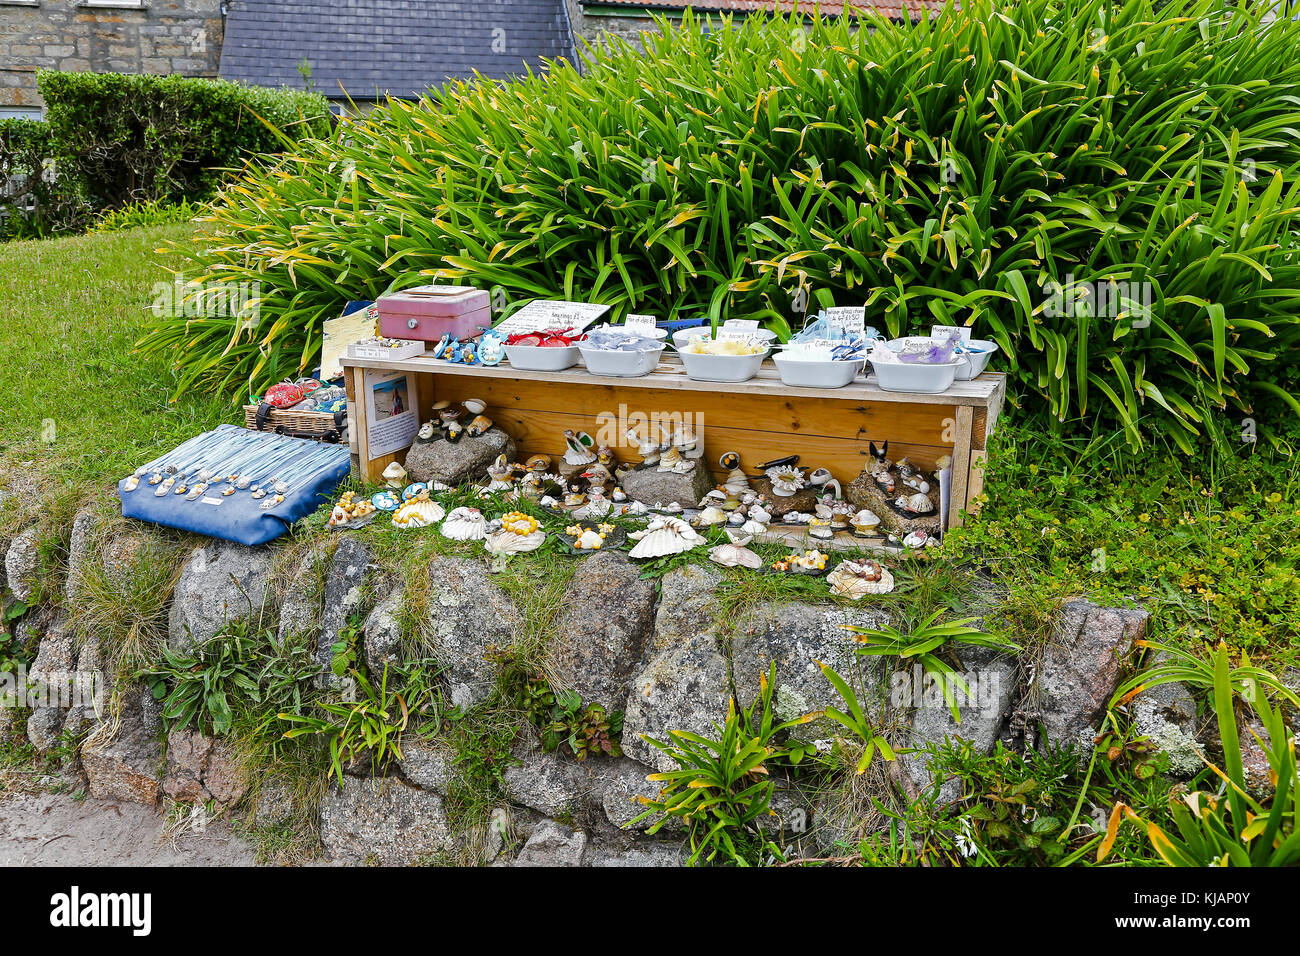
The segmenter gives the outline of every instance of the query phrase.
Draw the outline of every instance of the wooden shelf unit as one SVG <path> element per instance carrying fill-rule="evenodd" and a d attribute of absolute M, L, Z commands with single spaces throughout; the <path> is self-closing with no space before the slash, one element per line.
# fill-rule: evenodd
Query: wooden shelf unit
<path fill-rule="evenodd" d="M 869 460 L 869 443 L 889 441 L 891 459 L 905 456 L 928 470 L 944 455 L 953 457 L 953 478 L 948 527 L 960 525 L 960 513 L 980 491 L 987 439 L 993 430 L 1005 395 L 1005 375 L 988 373 L 936 395 L 885 391 L 864 377 L 839 390 L 784 386 L 776 369 L 766 362 L 756 378 L 735 385 L 690 380 L 676 356 L 665 356 L 654 372 L 639 378 L 594 376 L 581 365 L 557 373 L 516 370 L 507 363 L 494 367 L 455 365 L 425 355 L 399 360 L 343 358 L 354 465 L 363 481 L 377 483 L 386 465 L 404 457 L 403 453 L 371 457 L 367 445 L 369 424 L 365 419 L 363 379 L 367 370 L 414 372 L 420 421 L 428 420 L 435 401 L 479 398 L 488 404 L 486 414 L 515 440 L 521 458 L 534 454 L 563 455 L 563 430 L 586 431 L 613 448 L 620 460 L 637 460 L 636 450 L 625 442 L 623 423 L 637 413 L 671 422 L 686 414 L 704 440 L 705 460 L 720 480 L 717 458 L 730 449 L 742 455 L 742 467 L 752 474 L 761 462 L 797 453 L 802 468 L 826 467 L 846 487 Z"/>

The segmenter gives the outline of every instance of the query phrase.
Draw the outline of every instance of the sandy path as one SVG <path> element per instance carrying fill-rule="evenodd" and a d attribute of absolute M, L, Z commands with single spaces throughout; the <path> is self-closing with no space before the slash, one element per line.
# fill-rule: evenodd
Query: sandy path
<path fill-rule="evenodd" d="M 212 823 L 205 832 L 184 832 L 173 841 L 164 834 L 164 817 L 155 810 L 138 804 L 87 798 L 78 802 L 65 795 L 35 794 L 14 794 L 0 798 L 0 866 L 255 866 L 252 846 L 231 833 L 223 822 Z"/>

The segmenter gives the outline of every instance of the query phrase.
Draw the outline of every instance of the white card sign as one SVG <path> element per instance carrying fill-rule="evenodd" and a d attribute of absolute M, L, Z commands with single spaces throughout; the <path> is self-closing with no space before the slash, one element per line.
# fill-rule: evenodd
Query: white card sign
<path fill-rule="evenodd" d="M 609 311 L 609 305 L 558 300 L 537 300 L 530 303 L 497 325 L 495 329 L 504 334 L 524 333 L 572 328 L 581 331 Z"/>
<path fill-rule="evenodd" d="M 635 329 L 639 331 L 650 331 L 656 329 L 656 318 L 651 315 L 631 314 L 626 315 L 625 323 L 625 327 L 630 330 Z"/>
<path fill-rule="evenodd" d="M 829 325 L 833 328 L 838 328 L 851 335 L 863 334 L 865 330 L 865 315 L 866 307 L 865 305 L 850 307 L 834 307 L 826 310 L 826 317 Z"/>
<path fill-rule="evenodd" d="M 759 324 L 758 320 L 746 320 L 732 319 L 723 323 L 722 330 L 732 330 L 743 331 L 747 333 L 752 333 L 758 330 Z"/>
<path fill-rule="evenodd" d="M 967 327 L 962 327 L 942 325 L 936 325 L 931 327 L 930 337 L 935 340 L 946 341 L 954 332 L 958 334 L 960 342 L 964 343 L 968 343 L 972 336 L 972 330 Z"/>

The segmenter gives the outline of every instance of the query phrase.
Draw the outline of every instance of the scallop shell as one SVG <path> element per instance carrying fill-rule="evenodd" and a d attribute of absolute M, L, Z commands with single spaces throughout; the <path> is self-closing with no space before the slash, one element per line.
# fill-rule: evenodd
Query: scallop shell
<path fill-rule="evenodd" d="M 451 540 L 483 540 L 486 536 L 486 522 L 482 514 L 476 509 L 465 507 L 458 507 L 451 512 L 442 523 L 441 528 L 442 535 Z"/>
<path fill-rule="evenodd" d="M 521 535 L 509 530 L 503 529 L 485 537 L 485 547 L 489 552 L 499 555 L 508 555 L 529 552 L 537 549 L 545 542 L 546 534 L 540 530 L 525 535 Z"/>
<path fill-rule="evenodd" d="M 710 560 L 724 567 L 742 567 L 757 569 L 763 567 L 763 561 L 761 557 L 741 544 L 729 543 L 710 548 Z"/>
<path fill-rule="evenodd" d="M 727 519 L 726 513 L 719 508 L 710 506 L 703 509 L 694 519 L 691 523 L 696 527 L 704 527 L 726 523 Z"/>
<path fill-rule="evenodd" d="M 767 532 L 768 526 L 763 522 L 750 518 L 741 525 L 740 531 L 751 536 L 763 534 Z"/>
<path fill-rule="evenodd" d="M 392 524 L 396 527 L 406 529 L 413 529 L 426 527 L 439 521 L 444 517 L 445 511 L 440 505 L 424 496 L 417 496 L 404 503 L 393 515 Z"/>
<path fill-rule="evenodd" d="M 877 595 L 891 592 L 894 588 L 894 580 L 892 575 L 887 569 L 881 568 L 875 561 L 845 561 L 835 568 L 826 579 L 832 594 L 852 600 L 858 600 L 869 594 Z M 863 573 L 876 570 L 879 574 L 879 580 L 869 580 Z"/>
<path fill-rule="evenodd" d="M 928 495 L 917 492 L 909 496 L 906 496 L 905 503 L 906 510 L 918 514 L 928 514 L 934 511 L 934 505 Z"/>
<path fill-rule="evenodd" d="M 666 515 L 662 515 L 655 518 L 645 530 L 628 536 L 638 541 L 629 553 L 632 558 L 654 558 L 688 551 L 705 543 L 705 539 L 681 519 Z"/>

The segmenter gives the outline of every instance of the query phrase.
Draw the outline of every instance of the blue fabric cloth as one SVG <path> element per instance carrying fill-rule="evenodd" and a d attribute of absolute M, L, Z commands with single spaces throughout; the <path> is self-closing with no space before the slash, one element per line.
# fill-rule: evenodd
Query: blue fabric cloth
<path fill-rule="evenodd" d="M 293 523 L 314 512 L 329 499 L 350 470 L 350 452 L 347 446 L 336 446 L 337 455 L 308 478 L 297 481 L 285 496 L 285 500 L 270 510 L 260 508 L 266 499 L 256 500 L 247 489 L 223 498 L 215 487 L 199 499 L 190 501 L 183 495 L 168 494 L 162 497 L 155 496 L 156 487 L 142 479 L 134 491 L 124 492 L 125 478 L 118 486 L 123 516 L 155 524 L 198 533 L 250 546 L 264 544 L 286 533 Z M 234 425 L 222 425 L 216 430 L 243 430 Z M 330 447 L 303 440 L 303 446 Z"/>

